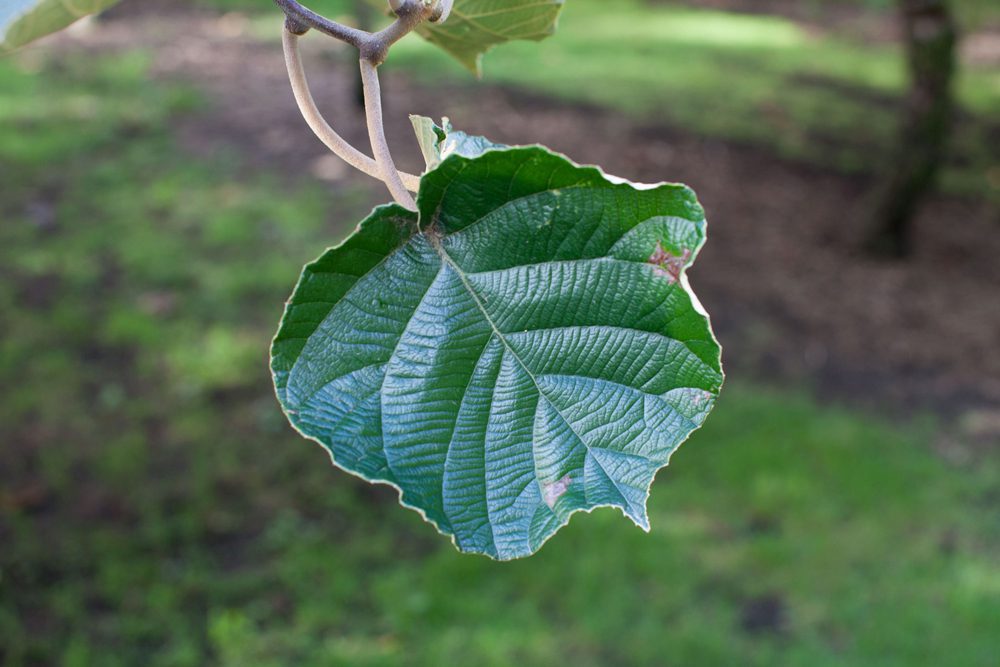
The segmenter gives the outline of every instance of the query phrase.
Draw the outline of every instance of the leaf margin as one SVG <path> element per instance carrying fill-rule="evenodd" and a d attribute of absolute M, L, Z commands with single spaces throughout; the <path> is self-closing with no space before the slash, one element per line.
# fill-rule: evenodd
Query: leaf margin
<path fill-rule="evenodd" d="M 572 167 L 615 186 L 628 186 L 638 190 L 675 189 L 693 201 L 701 220 L 688 220 L 701 226 L 700 240 L 687 259 L 676 283 L 689 299 L 693 310 L 704 319 L 709 337 L 716 351 L 712 368 L 718 373 L 719 381 L 701 420 L 671 449 L 662 465 L 658 465 L 643 493 L 643 507 L 647 506 L 655 482 L 660 472 L 668 467 L 674 455 L 702 425 L 714 408 L 726 380 L 722 359 L 723 348 L 711 323 L 711 317 L 690 285 L 687 270 L 695 263 L 707 240 L 707 221 L 697 196 L 689 186 L 676 182 L 638 183 L 608 174 L 598 165 L 579 164 L 567 156 L 540 144 L 509 146 L 495 144 L 484 139 L 488 146 L 484 152 L 517 152 L 532 151 L 542 155 L 562 159 Z M 326 451 L 334 467 L 368 483 L 389 486 L 396 491 L 398 504 L 417 513 L 440 534 L 448 538 L 458 553 L 479 555 L 498 562 L 508 562 L 534 555 L 579 513 L 590 514 L 600 508 L 614 508 L 647 534 L 652 530 L 649 523 L 644 524 L 629 514 L 625 507 L 611 503 L 601 503 L 586 507 L 575 507 L 559 520 L 558 525 L 531 548 L 529 553 L 506 556 L 466 549 L 459 544 L 456 532 L 449 532 L 430 516 L 426 509 L 406 500 L 406 491 L 392 480 L 369 477 L 338 462 L 332 447 L 302 429 L 275 386 L 276 394 L 283 413 L 299 435 L 316 443 Z M 391 212 L 415 217 L 414 228 L 401 247 L 420 234 L 427 234 L 436 221 L 424 228 L 421 214 L 426 191 L 422 186 L 417 196 L 418 211 L 412 211 L 393 203 L 375 207 L 347 238 L 323 251 L 318 258 L 305 266 L 288 301 L 271 346 L 271 364 L 273 373 L 274 345 L 285 326 L 292 305 L 305 277 L 306 270 L 322 261 L 329 253 L 345 247 L 378 214 Z M 422 176 L 421 183 L 432 173 L 444 168 L 455 167 L 478 158 L 453 151 Z M 444 128 L 434 127 L 447 135 L 437 143 L 443 144 L 451 128 L 446 118 Z M 492 210 L 496 210 L 510 202 L 503 202 Z M 414 120 L 415 130 L 419 133 L 421 129 Z"/>

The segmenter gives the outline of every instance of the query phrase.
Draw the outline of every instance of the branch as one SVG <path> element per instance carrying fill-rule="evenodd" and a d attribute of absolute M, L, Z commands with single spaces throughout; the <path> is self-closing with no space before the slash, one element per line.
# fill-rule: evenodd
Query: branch
<path fill-rule="evenodd" d="M 359 49 L 371 37 L 370 33 L 344 25 L 326 18 L 304 7 L 295 0 L 275 0 L 276 4 L 293 24 L 289 26 L 289 31 L 301 36 L 311 28 L 354 46 Z"/>
<path fill-rule="evenodd" d="M 364 173 L 377 179 L 384 180 L 379 166 L 374 160 L 355 148 L 332 129 L 319 110 L 310 91 L 301 60 L 298 43 L 299 37 L 287 28 L 283 33 L 283 48 L 290 81 L 295 99 L 306 122 L 320 140 L 335 154 L 349 164 Z M 416 193 L 419 186 L 419 177 L 408 173 L 399 173 L 405 188 Z"/>
<path fill-rule="evenodd" d="M 383 62 L 389 47 L 414 29 L 417 25 L 425 20 L 439 22 L 446 19 L 452 8 L 453 0 L 390 0 L 390 6 L 396 16 L 396 20 L 386 28 L 376 33 L 371 33 L 344 25 L 329 19 L 308 9 L 295 0 L 275 0 L 276 5 L 286 14 L 288 31 L 300 36 L 311 28 L 354 46 L 361 52 L 361 57 L 372 62 L 376 66 Z"/>
<path fill-rule="evenodd" d="M 382 31 L 372 34 L 360 48 L 362 59 L 368 60 L 372 65 L 377 66 L 384 62 L 388 49 L 422 22 L 429 19 L 438 14 L 441 0 L 432 0 L 428 2 L 421 0 L 390 0 L 390 5 L 396 15 L 396 20 Z"/>
<path fill-rule="evenodd" d="M 380 89 L 376 66 L 362 57 L 360 63 L 362 80 L 364 91 L 368 130 L 374 155 L 382 178 L 396 201 L 403 206 L 416 211 L 416 204 L 404 185 L 400 174 L 396 169 L 385 137 L 382 116 Z"/>

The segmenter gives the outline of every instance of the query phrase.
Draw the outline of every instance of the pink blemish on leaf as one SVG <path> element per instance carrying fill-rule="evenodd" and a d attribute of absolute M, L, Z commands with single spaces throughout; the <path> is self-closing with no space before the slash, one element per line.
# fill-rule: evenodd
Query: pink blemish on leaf
<path fill-rule="evenodd" d="M 543 499 L 548 506 L 553 509 L 558 499 L 566 493 L 572 481 L 572 477 L 568 474 L 561 479 L 555 482 L 543 484 Z"/>
<path fill-rule="evenodd" d="M 647 261 L 654 266 L 654 273 L 667 278 L 670 283 L 676 283 L 679 279 L 681 273 L 691 258 L 692 254 L 690 249 L 684 249 L 681 256 L 677 256 L 664 249 L 661 242 L 658 241 L 655 249 Z"/>
<path fill-rule="evenodd" d="M 702 403 L 710 400 L 714 397 L 710 392 L 704 391 L 706 392 L 699 392 L 693 396 L 693 403 L 695 407 L 700 407 Z"/>

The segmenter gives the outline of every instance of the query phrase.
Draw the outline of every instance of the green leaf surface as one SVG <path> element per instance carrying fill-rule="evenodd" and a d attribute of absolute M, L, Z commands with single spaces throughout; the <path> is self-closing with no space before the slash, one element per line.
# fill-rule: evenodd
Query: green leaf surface
<path fill-rule="evenodd" d="M 0 52 L 10 51 L 51 33 L 61 30 L 82 17 L 99 12 L 117 3 L 119 0 L 1 0 L 0 5 Z"/>
<path fill-rule="evenodd" d="M 417 31 L 428 40 L 452 55 L 475 74 L 481 75 L 481 58 L 484 53 L 495 46 L 513 40 L 540 40 L 554 33 L 558 16 L 564 0 L 455 0 L 453 8 L 447 20 L 439 24 L 426 22 L 417 27 Z"/>
<path fill-rule="evenodd" d="M 395 205 L 377 207 L 352 236 L 306 267 L 290 301 L 272 348 L 272 369 L 278 397 L 294 427 L 329 450 L 336 465 L 363 478 L 397 486 L 403 504 L 419 511 L 462 550 L 506 560 L 531 555 L 577 511 L 613 505 L 647 530 L 646 501 L 653 478 L 674 451 L 708 416 L 722 383 L 720 348 L 684 274 L 705 240 L 705 216 L 692 191 L 680 185 L 637 186 L 578 165 L 541 147 L 494 147 L 474 157 L 453 152 L 422 177 L 416 213 Z"/>

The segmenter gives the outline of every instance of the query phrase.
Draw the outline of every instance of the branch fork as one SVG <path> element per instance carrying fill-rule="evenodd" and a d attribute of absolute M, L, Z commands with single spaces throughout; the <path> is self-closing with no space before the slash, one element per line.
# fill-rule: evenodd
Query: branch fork
<path fill-rule="evenodd" d="M 347 163 L 365 173 L 384 181 L 396 202 L 413 211 L 417 207 L 410 192 L 417 192 L 420 177 L 397 171 L 384 134 L 380 86 L 376 68 L 384 62 L 390 47 L 424 21 L 440 22 L 446 19 L 452 8 L 453 0 L 389 0 L 389 5 L 396 17 L 395 21 L 383 30 L 373 33 L 346 26 L 315 13 L 294 0 L 274 0 L 286 15 L 283 36 L 283 51 L 295 99 L 306 122 L 323 143 Z M 358 51 L 365 102 L 367 126 L 374 159 L 355 148 L 332 129 L 317 107 L 309 88 L 302 64 L 298 41 L 310 28 L 355 47 Z"/>

